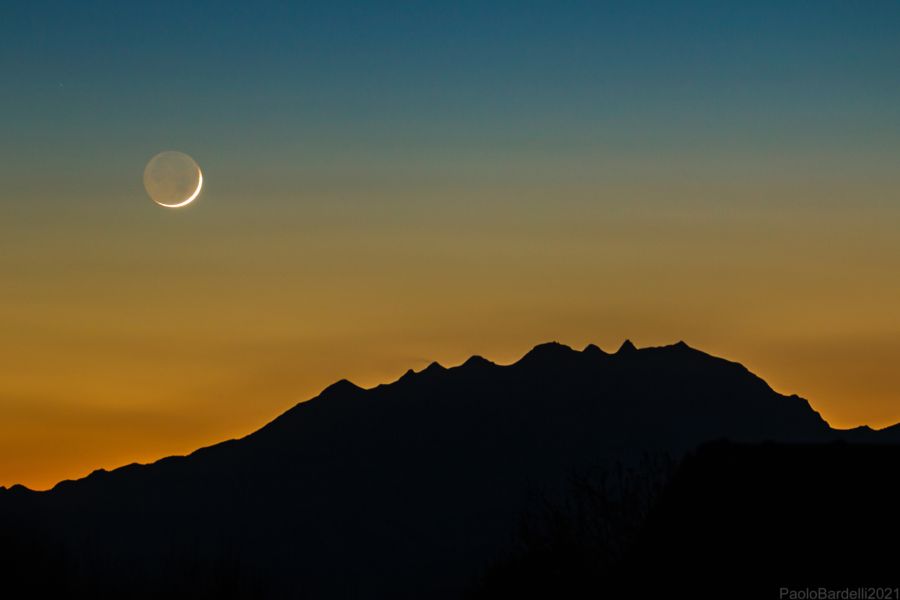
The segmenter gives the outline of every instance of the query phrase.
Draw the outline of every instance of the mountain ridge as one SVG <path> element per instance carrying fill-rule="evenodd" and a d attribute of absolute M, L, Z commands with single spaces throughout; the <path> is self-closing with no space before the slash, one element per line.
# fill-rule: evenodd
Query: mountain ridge
<path fill-rule="evenodd" d="M 172 585 L 185 586 L 186 573 L 202 582 L 221 581 L 220 570 L 239 575 L 247 597 L 459 597 L 490 561 L 506 551 L 522 515 L 530 511 L 536 498 L 564 502 L 573 477 L 616 469 L 635 470 L 647 459 L 677 462 L 703 444 L 724 439 L 743 444 L 891 443 L 900 440 L 900 426 L 882 430 L 833 430 L 804 398 L 776 393 L 767 383 L 740 364 L 699 351 L 683 343 L 639 349 L 627 342 L 611 355 L 590 344 L 581 351 L 555 342 L 538 345 L 512 364 L 497 364 L 477 355 L 447 369 L 433 363 L 390 382 L 365 389 L 343 378 L 248 435 L 143 465 L 135 463 L 109 471 L 99 469 L 82 479 L 61 481 L 49 491 L 33 492 L 19 486 L 0 492 L 0 529 L 9 543 L 0 545 L 0 577 L 38 579 L 53 572 L 51 596 L 73 589 L 97 591 L 96 596 L 132 596 L 136 586 L 149 597 L 170 594 Z M 4 551 L 11 565 L 33 555 L 21 572 L 4 567 Z M 256 589 L 260 581 L 271 588 L 266 594 Z"/>
<path fill-rule="evenodd" d="M 0 486 L 0 494 L 16 489 L 36 493 L 51 492 L 61 485 L 65 486 L 97 476 L 115 473 L 123 469 L 151 466 L 163 461 L 190 457 L 221 445 L 241 441 L 260 433 L 281 418 L 302 406 L 318 401 L 380 389 L 388 389 L 397 384 L 419 381 L 422 376 L 435 376 L 453 372 L 460 369 L 485 368 L 512 368 L 526 366 L 536 360 L 549 360 L 581 356 L 598 359 L 620 359 L 635 353 L 683 352 L 731 365 L 742 370 L 763 384 L 775 394 L 801 403 L 826 423 L 808 400 L 796 394 L 784 395 L 775 391 L 760 377 L 750 371 L 741 363 L 709 354 L 693 347 L 681 340 L 672 344 L 638 348 L 627 338 L 614 353 L 607 353 L 594 343 L 588 343 L 581 351 L 555 340 L 538 344 L 515 361 L 508 364 L 499 364 L 476 354 L 457 365 L 445 367 L 435 360 L 419 372 L 409 369 L 399 378 L 391 382 L 378 384 L 369 388 L 362 387 L 345 378 L 340 379 L 324 388 L 317 395 L 297 403 L 260 428 L 241 437 L 228 439 L 179 455 L 169 455 L 153 461 L 144 463 L 134 462 L 110 469 L 97 469 L 81 478 L 61 480 L 48 490 L 34 490 L 17 483 L 7 488 Z M 848 435 L 855 441 L 865 441 L 868 436 L 884 432 L 896 435 L 900 440 L 900 422 L 880 429 L 875 429 L 865 425 L 847 429 L 839 429 L 828 426 L 831 431 Z"/>

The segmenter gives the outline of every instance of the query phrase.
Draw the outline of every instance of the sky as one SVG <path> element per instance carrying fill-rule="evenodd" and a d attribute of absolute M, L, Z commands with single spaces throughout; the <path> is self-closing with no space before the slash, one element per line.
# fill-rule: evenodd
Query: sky
<path fill-rule="evenodd" d="M 369 387 L 436 361 L 453 366 L 474 353 L 508 364 L 540 342 L 556 340 L 580 348 L 591 341 L 612 352 L 628 337 L 639 346 L 684 342 L 742 363 L 783 393 L 800 393 L 835 427 L 900 423 L 900 2 L 470 2 L 37 2 L 4 4 L 0 29 L 0 486 L 21 483 L 39 489 L 104 468 L 157 459 L 248 433 L 342 377 Z M 141 183 L 146 162 L 164 149 L 189 153 L 204 171 L 200 199 L 184 209 L 168 210 L 151 203 Z"/>

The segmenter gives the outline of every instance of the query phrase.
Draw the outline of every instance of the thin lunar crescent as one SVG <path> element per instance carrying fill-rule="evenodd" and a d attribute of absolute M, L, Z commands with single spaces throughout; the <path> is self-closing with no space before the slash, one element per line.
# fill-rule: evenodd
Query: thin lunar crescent
<path fill-rule="evenodd" d="M 159 153 L 150 160 L 144 170 L 144 186 L 152 201 L 162 207 L 175 209 L 187 206 L 197 199 L 203 188 L 203 175 L 199 166 L 193 158 L 188 155 L 178 151 L 171 150 Z"/>
<path fill-rule="evenodd" d="M 198 167 L 198 175 L 199 179 L 197 187 L 195 191 L 187 198 L 183 201 L 179 203 L 173 204 L 169 204 L 158 202 L 156 203 L 161 206 L 169 208 L 179 208 L 187 205 L 194 201 L 200 194 L 203 183 L 203 177 L 202 172 Z"/>

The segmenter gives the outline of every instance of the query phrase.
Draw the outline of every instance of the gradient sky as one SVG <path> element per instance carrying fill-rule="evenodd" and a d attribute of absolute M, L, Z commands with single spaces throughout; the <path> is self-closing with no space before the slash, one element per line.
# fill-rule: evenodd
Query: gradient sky
<path fill-rule="evenodd" d="M 900 420 L 900 2 L 240 2 L 82 2 L 12 1 L 0 11 L 0 481 L 44 488 L 98 468 L 154 459 L 249 432 L 341 377 L 372 386 L 435 360 L 450 365 L 474 354 L 509 363 L 540 341 L 558 340 L 578 348 L 592 341 L 612 351 L 627 337 L 640 346 L 686 341 L 693 346 L 742 362 L 781 392 L 802 394 L 833 426 L 884 426 Z M 189 153 L 205 171 L 204 194 L 186 210 L 163 210 L 148 199 L 141 184 L 145 162 L 167 148 Z"/>

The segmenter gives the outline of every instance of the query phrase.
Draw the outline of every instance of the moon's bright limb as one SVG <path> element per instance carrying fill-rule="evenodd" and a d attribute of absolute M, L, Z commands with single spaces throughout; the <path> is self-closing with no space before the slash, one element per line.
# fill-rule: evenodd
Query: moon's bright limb
<path fill-rule="evenodd" d="M 169 208 L 177 208 L 185 206 L 191 203 L 197 198 L 201 191 L 203 180 L 202 172 L 198 167 L 198 182 L 195 192 L 183 201 L 179 203 L 173 204 L 168 204 L 160 202 L 156 202 L 161 206 Z"/>
<path fill-rule="evenodd" d="M 149 196 L 156 204 L 168 208 L 178 208 L 186 206 L 194 201 L 200 195 L 203 184 L 203 175 L 197 163 L 189 156 L 183 153 L 175 151 L 167 151 L 156 155 L 148 163 L 144 172 L 144 186 Z"/>

